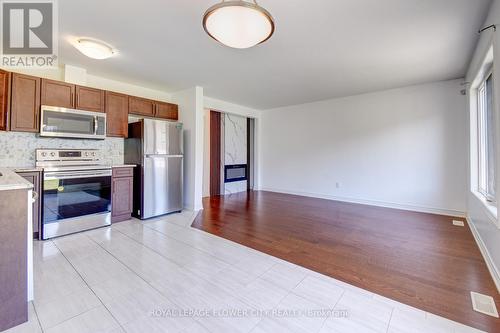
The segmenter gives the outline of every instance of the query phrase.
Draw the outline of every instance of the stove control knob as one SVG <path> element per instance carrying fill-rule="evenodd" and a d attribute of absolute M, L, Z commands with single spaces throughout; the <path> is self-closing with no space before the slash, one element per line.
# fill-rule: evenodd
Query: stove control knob
<path fill-rule="evenodd" d="M 95 156 L 97 154 L 94 152 L 92 152 L 92 156 Z"/>
<path fill-rule="evenodd" d="M 51 152 L 50 155 L 51 157 L 55 157 L 55 153 L 53 152 Z"/>
<path fill-rule="evenodd" d="M 84 156 L 88 157 L 86 156 L 88 156 L 88 152 L 84 152 Z"/>
<path fill-rule="evenodd" d="M 41 154 L 44 158 L 45 156 L 46 158 L 47 154 L 46 152 L 42 152 Z"/>

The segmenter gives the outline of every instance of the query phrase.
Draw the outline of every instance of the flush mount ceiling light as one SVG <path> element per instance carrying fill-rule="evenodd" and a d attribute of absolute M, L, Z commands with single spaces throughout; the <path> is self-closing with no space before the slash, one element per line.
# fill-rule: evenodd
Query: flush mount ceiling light
<path fill-rule="evenodd" d="M 224 1 L 209 8 L 205 13 L 203 19 L 203 26 L 206 32 L 215 40 L 229 47 L 241 49 L 249 48 L 266 41 L 271 37 L 275 29 L 274 20 L 268 11 L 258 5 L 256 1 L 251 2 L 239 0 L 240 1 Z"/>
<path fill-rule="evenodd" d="M 74 47 L 80 51 L 83 54 L 91 58 L 100 60 L 109 58 L 117 52 L 113 48 L 106 44 L 100 41 L 87 38 L 79 38 L 73 43 Z"/>

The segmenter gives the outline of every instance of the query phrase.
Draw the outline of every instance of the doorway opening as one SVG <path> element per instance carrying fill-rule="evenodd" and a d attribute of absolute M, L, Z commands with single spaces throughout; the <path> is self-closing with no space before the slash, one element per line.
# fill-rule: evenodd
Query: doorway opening
<path fill-rule="evenodd" d="M 248 191 L 254 189 L 254 176 L 255 172 L 254 168 L 255 140 L 255 119 L 213 110 L 205 110 L 205 142 L 203 192 L 204 197 L 210 196 L 227 195 Z"/>

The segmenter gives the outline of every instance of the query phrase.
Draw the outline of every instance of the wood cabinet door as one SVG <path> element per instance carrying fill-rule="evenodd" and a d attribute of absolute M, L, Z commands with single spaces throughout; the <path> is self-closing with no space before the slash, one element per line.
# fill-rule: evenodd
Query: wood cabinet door
<path fill-rule="evenodd" d="M 42 79 L 41 92 L 41 105 L 46 105 L 58 107 L 70 108 L 74 108 L 75 104 L 74 101 L 75 89 L 75 85 L 69 83 L 58 81 L 46 79 Z"/>
<path fill-rule="evenodd" d="M 169 103 L 157 102 L 155 104 L 155 117 L 167 119 L 172 120 L 178 120 L 178 105 Z"/>
<path fill-rule="evenodd" d="M 76 100 L 75 104 L 75 108 L 80 110 L 84 110 L 98 112 L 105 112 L 105 93 L 103 90 L 92 88 L 80 86 L 77 85 L 75 89 Z"/>
<path fill-rule="evenodd" d="M 0 130 L 8 130 L 8 113 L 10 100 L 11 78 L 11 73 L 6 71 L 0 70 Z"/>
<path fill-rule="evenodd" d="M 12 88 L 10 123 L 10 131 L 35 132 L 39 132 L 40 118 L 39 120 L 40 108 L 40 92 L 41 78 L 15 73 L 12 73 Z"/>
<path fill-rule="evenodd" d="M 112 180 L 112 222 L 116 222 L 128 219 L 130 218 L 133 208 L 133 177 L 114 177 Z"/>
<path fill-rule="evenodd" d="M 132 114 L 146 116 L 154 117 L 155 113 L 155 105 L 154 101 L 142 98 L 131 96 L 129 98 L 129 113 Z"/>
<path fill-rule="evenodd" d="M 105 110 L 107 118 L 107 136 L 121 137 L 126 138 L 128 137 L 128 123 L 129 101 L 129 96 L 122 94 L 106 91 L 105 104 Z"/>

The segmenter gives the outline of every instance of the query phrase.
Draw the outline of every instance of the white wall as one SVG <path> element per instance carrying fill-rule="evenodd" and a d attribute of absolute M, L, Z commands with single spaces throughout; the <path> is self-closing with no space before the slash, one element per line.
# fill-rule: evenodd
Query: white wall
<path fill-rule="evenodd" d="M 187 209 L 194 210 L 198 210 L 202 209 L 203 174 L 203 144 L 204 140 L 203 135 L 204 130 L 203 117 L 203 88 L 199 87 L 195 87 L 172 94 L 173 101 L 179 105 L 179 121 L 183 123 L 184 133 L 184 205 Z"/>
<path fill-rule="evenodd" d="M 269 190 L 411 209 L 452 214 L 464 214 L 466 207 L 466 173 L 467 147 L 465 97 L 460 94 L 460 80 L 434 83 L 269 110 L 262 111 L 261 155 L 261 188 Z"/>
<path fill-rule="evenodd" d="M 261 110 L 254 109 L 240 105 L 228 102 L 205 96 L 204 99 L 204 107 L 211 110 L 238 115 L 245 117 L 254 118 L 259 118 L 261 114 Z"/>
<path fill-rule="evenodd" d="M 498 288 L 500 291 L 500 233 L 498 216 L 493 216 L 477 196 L 473 194 L 474 186 L 470 180 L 471 173 L 469 175 L 468 208 L 468 217 L 469 223 Z M 497 175 L 500 174 L 500 144 L 498 144 L 500 137 L 500 127 L 499 123 L 500 119 L 500 84 L 496 84 L 500 81 L 500 0 L 495 0 L 492 4 L 488 17 L 483 25 L 484 27 L 492 24 L 496 24 L 498 29 L 496 33 L 491 30 L 483 32 L 468 70 L 466 81 L 473 82 L 491 46 L 494 45 L 493 54 L 494 52 L 494 67 L 495 114 L 497 121 L 496 127 L 497 139 Z M 473 171 L 475 161 L 469 159 L 469 166 Z M 497 177 L 497 189 L 500 189 L 500 177 Z M 500 204 L 500 202 L 497 193 L 497 203 Z"/>

